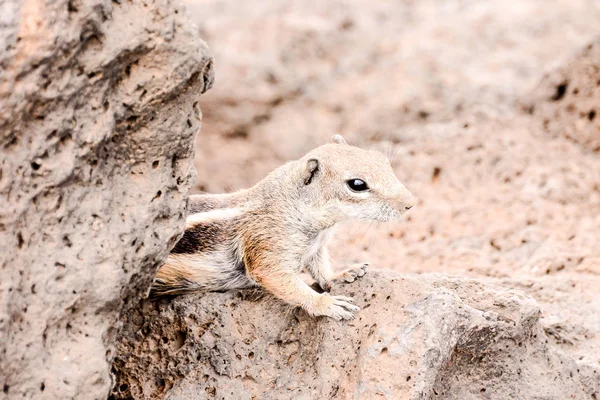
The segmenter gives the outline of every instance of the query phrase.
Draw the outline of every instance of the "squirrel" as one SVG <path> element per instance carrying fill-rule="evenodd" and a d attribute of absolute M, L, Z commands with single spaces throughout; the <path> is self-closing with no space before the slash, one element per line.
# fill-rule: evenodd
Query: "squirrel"
<path fill-rule="evenodd" d="M 348 145 L 341 135 L 333 135 L 332 142 L 316 148 L 298 160 L 284 164 L 251 188 L 225 194 L 203 194 L 190 196 L 184 234 L 171 251 L 165 263 L 158 271 L 151 290 L 151 296 L 173 295 L 194 291 L 221 291 L 259 286 L 285 302 L 302 308 L 313 316 L 327 316 L 336 320 L 353 319 L 358 308 L 350 297 L 329 295 L 328 291 L 335 280 L 351 282 L 365 274 L 366 265 L 349 268 L 337 274 L 333 271 L 326 245 L 336 224 L 351 219 L 386 221 L 399 217 L 415 205 L 416 199 L 397 178 L 388 159 L 378 151 L 369 151 Z M 325 292 L 319 293 L 301 278 L 300 273 L 306 269 Z"/>

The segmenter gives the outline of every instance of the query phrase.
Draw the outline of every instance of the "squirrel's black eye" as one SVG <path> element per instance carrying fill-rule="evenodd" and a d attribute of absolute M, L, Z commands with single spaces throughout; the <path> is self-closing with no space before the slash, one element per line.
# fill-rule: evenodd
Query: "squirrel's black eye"
<path fill-rule="evenodd" d="M 365 191 L 369 189 L 368 185 L 363 180 L 359 179 L 351 179 L 347 181 L 347 184 L 352 191 L 358 192 Z"/>

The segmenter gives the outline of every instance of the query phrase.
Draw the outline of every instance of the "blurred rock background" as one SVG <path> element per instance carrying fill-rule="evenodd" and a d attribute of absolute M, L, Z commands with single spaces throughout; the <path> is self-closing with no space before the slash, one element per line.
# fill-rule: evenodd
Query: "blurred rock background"
<path fill-rule="evenodd" d="M 532 294 L 542 306 L 544 327 L 551 340 L 578 359 L 594 364 L 600 363 L 600 300 L 595 293 L 600 285 L 600 158 L 594 140 L 600 130 L 600 82 L 598 46 L 592 44 L 599 33 L 600 3 L 594 0 L 464 1 L 273 1 L 189 0 L 185 3 L 202 36 L 214 51 L 217 74 L 214 89 L 203 98 L 203 132 L 197 139 L 197 191 L 215 192 L 230 191 L 252 185 L 276 167 L 329 140 L 333 133 L 342 133 L 350 143 L 389 154 L 398 175 L 421 201 L 402 222 L 375 225 L 355 223 L 339 230 L 332 251 L 338 265 L 369 260 L 373 268 L 390 268 L 402 272 L 436 272 L 489 279 Z"/>

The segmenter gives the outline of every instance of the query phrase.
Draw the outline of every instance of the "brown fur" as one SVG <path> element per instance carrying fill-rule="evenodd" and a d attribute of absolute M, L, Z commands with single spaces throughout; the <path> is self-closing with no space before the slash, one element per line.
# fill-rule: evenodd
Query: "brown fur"
<path fill-rule="evenodd" d="M 358 309 L 349 297 L 317 293 L 300 278 L 299 274 L 303 269 L 307 269 L 325 291 L 337 277 L 350 281 L 365 274 L 364 267 L 347 270 L 337 275 L 333 273 L 326 247 L 333 225 L 351 218 L 385 221 L 398 217 L 415 204 L 414 197 L 397 179 L 388 160 L 381 153 L 363 150 L 347 145 L 340 136 L 336 135 L 333 143 L 318 147 L 299 160 L 286 164 L 274 171 L 252 188 L 230 194 L 191 196 L 189 208 L 190 212 L 183 238 L 178 242 L 165 264 L 158 272 L 153 289 L 155 295 L 179 293 L 195 290 L 222 290 L 260 286 L 286 302 L 303 308 L 312 315 L 323 315 L 338 319 L 350 319 Z M 369 191 L 355 192 L 348 187 L 347 180 L 360 179 L 369 184 Z"/>

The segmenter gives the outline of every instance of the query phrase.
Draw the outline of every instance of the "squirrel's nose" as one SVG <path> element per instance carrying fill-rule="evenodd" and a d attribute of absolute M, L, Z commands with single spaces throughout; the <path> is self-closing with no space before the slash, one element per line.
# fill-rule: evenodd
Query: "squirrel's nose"
<path fill-rule="evenodd" d="M 409 192 L 409 196 L 405 197 L 403 200 L 404 209 L 407 211 L 411 209 L 417 202 L 417 199 L 410 193 Z"/>

